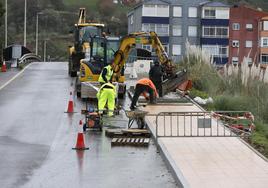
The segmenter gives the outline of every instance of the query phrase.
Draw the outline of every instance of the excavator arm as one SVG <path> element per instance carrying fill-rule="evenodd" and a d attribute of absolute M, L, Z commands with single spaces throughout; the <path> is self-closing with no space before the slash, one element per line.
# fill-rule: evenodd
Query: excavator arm
<path fill-rule="evenodd" d="M 113 69 L 115 73 L 115 77 L 120 77 L 120 75 L 121 71 L 125 64 L 128 57 L 128 55 L 131 49 L 136 47 L 136 44 L 151 45 L 153 49 L 154 48 L 159 60 L 160 64 L 163 66 L 164 70 L 168 77 L 173 75 L 175 71 L 175 67 L 169 58 L 160 40 L 155 32 L 138 32 L 136 33 L 132 33 L 128 35 L 121 40 L 121 42 L 120 46 L 118 50 L 115 54 L 114 56 Z"/>
<path fill-rule="evenodd" d="M 153 49 L 155 49 L 156 54 L 158 57 L 158 59 L 163 68 L 164 72 L 164 80 L 162 83 L 162 93 L 165 94 L 177 88 L 179 84 L 180 84 L 185 81 L 187 76 L 186 74 L 186 70 L 182 71 L 176 71 L 176 67 L 174 63 L 169 59 L 167 54 L 159 38 L 155 32 L 138 32 L 136 33 L 132 33 L 122 39 L 121 42 L 119 49 L 115 54 L 114 56 L 113 69 L 115 74 L 114 75 L 114 79 L 117 80 L 120 78 L 121 74 L 121 70 L 122 70 L 125 64 L 128 57 L 128 55 L 131 49 L 136 47 L 136 44 L 151 45 Z"/>

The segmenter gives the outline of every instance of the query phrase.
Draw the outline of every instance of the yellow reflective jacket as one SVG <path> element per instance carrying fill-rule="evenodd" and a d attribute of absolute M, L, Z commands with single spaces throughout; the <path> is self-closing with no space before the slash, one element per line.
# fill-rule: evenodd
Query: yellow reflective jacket
<path fill-rule="evenodd" d="M 98 81 L 102 83 L 106 83 L 106 82 L 103 77 L 104 76 L 106 76 L 105 77 L 108 83 L 111 79 L 113 74 L 112 66 L 110 65 L 108 65 L 104 67 L 99 77 Z M 106 71 L 107 71 L 105 75 L 104 75 L 103 74 L 104 69 L 106 69 Z"/>

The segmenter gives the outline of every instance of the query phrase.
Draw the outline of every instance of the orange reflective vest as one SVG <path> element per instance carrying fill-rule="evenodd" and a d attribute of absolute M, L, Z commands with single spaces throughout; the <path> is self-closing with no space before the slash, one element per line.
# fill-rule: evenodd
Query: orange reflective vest
<path fill-rule="evenodd" d="M 155 96 L 158 96 L 158 93 L 155 86 L 152 81 L 148 78 L 144 78 L 139 80 L 138 79 L 137 84 L 146 85 L 153 89 L 154 91 Z M 147 97 L 145 93 L 144 92 L 143 94 L 146 99 Z"/>

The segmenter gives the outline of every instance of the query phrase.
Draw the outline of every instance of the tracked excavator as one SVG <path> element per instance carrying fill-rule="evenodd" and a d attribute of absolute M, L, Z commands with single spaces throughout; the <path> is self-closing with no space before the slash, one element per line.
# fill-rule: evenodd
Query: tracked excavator
<path fill-rule="evenodd" d="M 122 38 L 119 47 L 114 54 L 113 62 L 113 72 L 114 70 L 113 81 L 117 83 L 118 89 L 118 97 L 121 98 L 125 95 L 126 89 L 124 71 L 125 64 L 131 49 L 136 48 L 136 44 L 151 45 L 153 49 L 154 49 L 159 61 L 162 66 L 164 70 L 164 79 L 162 87 L 163 89 L 163 95 L 175 89 L 178 85 L 186 80 L 186 71 L 184 70 L 181 71 L 177 70 L 175 64 L 169 59 L 167 54 L 159 38 L 155 32 L 138 32 L 136 33 L 132 33 Z M 102 57 L 104 57 L 102 51 L 106 52 L 107 54 L 111 54 L 114 50 L 109 43 L 105 43 L 108 45 L 101 44 L 100 40 L 106 40 L 99 38 L 94 37 L 96 38 L 92 38 L 93 45 L 91 51 L 96 53 L 91 53 L 91 57 L 85 59 L 81 59 L 80 64 L 80 70 L 79 83 L 81 87 L 77 91 L 82 93 L 80 93 L 81 98 L 95 98 L 99 87 L 98 78 L 104 65 L 101 63 L 99 63 Z M 114 44 L 113 47 L 117 47 Z"/>

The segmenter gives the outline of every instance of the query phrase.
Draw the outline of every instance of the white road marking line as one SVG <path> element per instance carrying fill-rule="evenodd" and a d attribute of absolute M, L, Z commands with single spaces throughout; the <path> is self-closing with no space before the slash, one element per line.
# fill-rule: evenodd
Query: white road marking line
<path fill-rule="evenodd" d="M 9 84 L 19 76 L 32 64 L 34 63 L 31 63 L 28 65 L 22 70 L 18 73 L 12 78 L 3 85 L 0 87 L 0 91 L 1 90 Z"/>

